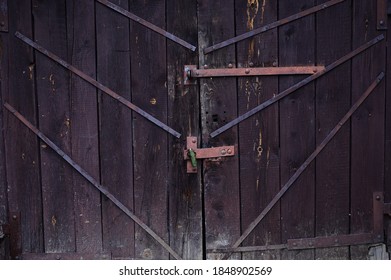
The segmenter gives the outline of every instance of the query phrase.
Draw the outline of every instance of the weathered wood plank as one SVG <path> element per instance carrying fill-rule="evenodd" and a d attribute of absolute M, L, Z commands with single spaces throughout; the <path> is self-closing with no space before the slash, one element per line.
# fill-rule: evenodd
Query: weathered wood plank
<path fill-rule="evenodd" d="M 72 138 L 71 150 L 73 159 L 81 165 L 90 174 L 95 178 L 99 180 L 99 160 L 97 99 L 96 90 L 93 86 L 87 83 L 76 76 L 71 76 L 70 97 L 72 101 L 71 108 L 70 126 Z M 68 54 L 71 63 L 76 67 L 92 77 L 96 78 L 95 47 L 95 10 L 93 1 L 83 1 L 67 0 L 66 5 L 67 10 Z M 87 181 L 74 171 L 73 174 L 73 183 L 75 197 L 76 249 L 77 253 L 98 253 L 102 251 L 101 205 L 101 200 L 100 193 L 89 185 Z"/>
<path fill-rule="evenodd" d="M 183 159 L 183 151 L 186 147 L 185 136 L 200 136 L 199 118 L 200 114 L 198 85 L 183 86 L 183 69 L 185 64 L 197 64 L 198 55 L 172 42 L 167 41 L 168 97 L 168 124 L 183 135 L 182 139 L 169 138 L 169 215 L 170 245 L 185 259 L 203 259 L 202 204 L 201 173 L 195 174 L 187 174 L 185 161 Z M 173 33 L 194 45 L 197 41 L 197 2 L 190 0 L 177 1 L 173 0 L 167 0 L 167 31 Z"/>
<path fill-rule="evenodd" d="M 241 216 L 241 225 L 244 230 L 250 224 L 268 204 L 279 190 L 280 186 L 279 175 L 279 133 L 278 104 L 275 105 L 247 120 L 240 124 L 238 129 L 240 148 Z M 237 67 L 269 67 L 276 66 L 278 62 L 278 41 L 277 30 L 272 30 L 263 34 L 237 44 Z M 277 1 L 257 1 L 235 1 L 236 25 L 236 33 L 241 34 L 277 20 Z M 257 105 L 273 97 L 278 91 L 278 76 L 270 77 L 238 78 L 238 100 L 239 114 L 243 114 Z M 243 246 L 258 246 L 276 244 L 281 244 L 280 224 L 279 220 L 280 214 L 280 207 L 278 203 L 264 220 L 259 224 L 243 243 Z M 258 252 L 243 253 L 243 259 L 280 259 L 278 250 Z"/>
<path fill-rule="evenodd" d="M 134 114 L 133 119 L 134 136 L 134 193 L 135 213 L 145 222 L 163 239 L 168 242 L 168 164 L 168 137 L 167 133 Z M 132 21 L 130 31 L 132 35 L 130 39 L 132 83 L 132 98 L 133 102 L 163 122 L 167 124 L 167 80 L 166 39 L 158 34 Z M 148 1 L 136 0 L 129 3 L 129 10 L 148 21 L 164 29 L 166 21 L 165 13 L 166 9 L 165 1 Z M 167 259 L 170 257 L 165 250 L 140 228 L 136 227 L 135 258 L 154 259 Z"/>
<path fill-rule="evenodd" d="M 45 246 L 45 252 L 74 252 L 76 247 L 75 240 L 74 197 L 72 181 L 72 172 L 69 166 L 43 143 L 40 145 L 41 157 L 42 190 Z M 39 127 L 45 134 L 67 153 L 71 153 L 71 133 L 69 81 L 69 73 L 60 66 L 41 54 L 36 54 L 36 73 Z M 41 1 L 33 0 L 34 30 L 34 39 L 38 42 L 58 55 L 67 59 L 68 52 L 67 48 L 66 1 L 53 1 L 47 0 Z"/>
<path fill-rule="evenodd" d="M 239 167 L 237 155 L 217 161 L 205 160 L 203 165 L 204 187 L 205 227 L 205 236 L 206 248 L 220 248 L 232 245 L 240 235 Z M 234 128 L 211 140 L 209 135 L 212 131 L 223 125 L 227 120 L 231 120 L 237 116 L 237 88 L 236 78 L 228 78 L 200 79 L 201 105 L 202 139 L 202 147 L 207 147 L 223 145 L 238 145 L 238 129 Z M 235 46 L 231 46 L 206 56 L 202 55 L 202 50 L 206 47 L 235 35 L 235 27 L 234 0 L 224 1 L 200 0 L 198 4 L 199 36 L 199 45 L 200 51 L 199 64 L 202 66 L 206 65 L 211 68 L 226 67 L 230 64 L 236 65 Z M 221 258 L 220 254 L 208 254 L 206 258 Z M 240 254 L 234 254 L 231 258 L 241 258 Z"/>
<path fill-rule="evenodd" d="M 1 106 L 0 111 L 0 126 L 2 130 L 0 134 L 0 224 L 6 224 L 8 221 L 8 203 L 6 169 L 5 139 L 4 126 L 5 123 L 4 120 L 5 115 L 4 114 L 3 106 Z M 8 93 L 8 78 L 9 80 L 8 64 L 9 48 L 8 50 L 9 42 L 9 34 L 0 33 L 0 100 L 0 104 L 2 104 Z M 4 241 L 0 239 L 0 260 L 3 259 L 8 258 L 6 249 L 6 245 Z"/>
<path fill-rule="evenodd" d="M 373 228 L 372 217 L 372 197 L 374 191 L 383 191 L 384 179 L 384 137 L 385 83 L 382 83 L 354 115 L 351 124 L 352 129 L 351 134 L 351 207 L 351 233 L 362 233 L 371 232 Z M 363 54 L 353 59 L 352 66 L 352 102 L 354 102 L 371 82 L 380 72 L 385 70 L 385 42 L 381 42 Z M 353 48 L 382 33 L 376 30 L 376 1 L 364 0 L 366 1 L 353 1 Z M 363 259 L 367 258 L 368 250 L 366 246 L 351 246 L 351 259 Z"/>
<path fill-rule="evenodd" d="M 22 241 L 23 251 L 28 252 L 43 252 L 42 202 L 41 197 L 39 145 L 38 141 L 34 134 L 24 127 L 12 116 L 7 113 L 5 115 L 6 151 L 9 209 L 14 212 L 21 212 L 22 230 Z M 33 123 L 37 124 L 37 108 L 35 92 L 35 63 L 32 49 L 28 48 L 16 38 L 13 35 L 17 30 L 31 37 L 33 33 L 32 27 L 31 6 L 31 0 L 24 0 L 22 1 L 13 1 L 9 2 L 9 14 L 19 16 L 13 16 L 9 17 L 9 87 L 8 92 L 4 92 L 4 100 L 11 104 L 27 118 Z"/>
<path fill-rule="evenodd" d="M 349 233 L 350 150 L 350 127 L 347 123 L 327 146 L 323 152 L 316 158 L 316 236 L 324 236 L 345 234 Z M 316 82 L 316 145 L 319 145 L 350 108 L 351 96 L 351 63 L 347 62 Z M 351 45 L 351 1 L 346 1 L 339 5 L 318 13 L 316 18 L 317 64 L 324 65 L 330 64 L 350 51 Z M 315 249 L 315 259 L 349 259 L 349 247 Z M 324 2 L 318 0 L 317 4 Z"/>
<path fill-rule="evenodd" d="M 391 51 L 387 51 L 387 77 L 386 100 L 385 123 L 386 121 L 385 128 L 385 184 L 384 188 L 385 194 L 385 202 L 391 202 L 391 93 L 391 67 L 390 69 L 391 61 Z M 391 252 L 391 220 L 389 216 L 388 220 L 387 225 L 385 229 L 388 234 L 388 238 L 387 243 L 389 252 Z M 391 20 L 389 17 L 388 22 L 387 36 L 388 40 L 391 40 Z M 389 11 L 391 11 L 391 5 L 388 4 Z M 390 3 L 390 1 L 387 2 Z"/>
<path fill-rule="evenodd" d="M 291 95 L 280 101 L 280 120 L 281 184 L 285 184 L 296 170 L 315 149 L 315 118 L 314 85 L 310 84 Z M 315 228 L 314 224 L 315 218 L 314 212 L 315 204 L 314 200 L 315 192 L 314 186 L 315 182 L 315 166 L 313 162 L 297 181 L 293 187 L 281 200 L 281 211 L 282 243 L 291 238 L 313 237 Z M 279 66 L 307 65 L 314 65 L 315 61 L 315 16 L 312 15 L 287 25 L 279 29 Z M 315 0 L 303 0 L 299 1 L 279 1 L 279 17 L 282 18 L 315 5 Z M 286 251 L 282 255 L 282 259 L 314 259 L 314 250 L 303 250 L 298 252 Z M 303 77 L 280 77 L 280 91 L 299 81 Z"/>
<path fill-rule="evenodd" d="M 112 98 L 104 94 L 100 94 L 99 112 L 100 124 L 100 149 L 101 181 L 103 185 L 110 186 L 110 190 L 127 207 L 134 210 L 133 179 L 132 112 Z M 96 7 L 97 41 L 97 74 L 99 81 L 120 94 L 127 100 L 131 100 L 130 63 L 129 20 L 98 3 Z M 111 202 L 103 198 L 102 205 L 104 250 L 110 252 L 114 258 L 134 258 L 134 223 Z M 123 8 L 128 9 L 128 4 L 123 1 L 114 1 L 113 3 L 120 4 Z"/>

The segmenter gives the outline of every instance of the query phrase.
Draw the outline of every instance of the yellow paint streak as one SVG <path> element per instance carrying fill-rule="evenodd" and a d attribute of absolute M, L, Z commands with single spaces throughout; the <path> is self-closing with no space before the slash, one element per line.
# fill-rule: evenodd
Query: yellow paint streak
<path fill-rule="evenodd" d="M 258 153 L 258 157 L 261 158 L 263 150 L 262 143 L 263 139 L 262 138 L 262 130 L 260 130 L 259 135 L 259 144 L 257 149 Z"/>
<path fill-rule="evenodd" d="M 259 0 L 247 0 L 247 30 L 250 31 L 254 29 L 254 21 L 258 12 L 259 8 Z M 254 47 L 255 43 L 254 42 L 254 38 L 251 38 L 249 44 L 249 48 L 248 57 L 250 61 L 254 55 Z M 266 0 L 262 0 L 264 1 Z"/>
<path fill-rule="evenodd" d="M 268 147 L 267 152 L 267 160 L 266 165 L 266 169 L 267 171 L 269 166 L 270 160 L 270 147 Z"/>
<path fill-rule="evenodd" d="M 265 23 L 264 22 L 264 17 L 266 2 L 266 0 L 263 0 L 261 10 L 261 24 Z"/>
<path fill-rule="evenodd" d="M 52 216 L 51 221 L 51 222 L 53 226 L 54 228 L 57 222 L 56 218 L 54 217 L 56 216 Z"/>

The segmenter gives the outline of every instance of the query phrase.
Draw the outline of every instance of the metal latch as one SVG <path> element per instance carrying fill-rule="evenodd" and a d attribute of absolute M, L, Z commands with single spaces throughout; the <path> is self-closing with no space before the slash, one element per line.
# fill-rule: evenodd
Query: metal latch
<path fill-rule="evenodd" d="M 187 173 L 197 173 L 198 169 L 197 168 L 197 159 L 204 159 L 224 157 L 235 156 L 235 146 L 226 146 L 207 148 L 197 148 L 197 137 L 187 137 L 187 148 L 184 152 L 184 158 L 187 162 Z"/>

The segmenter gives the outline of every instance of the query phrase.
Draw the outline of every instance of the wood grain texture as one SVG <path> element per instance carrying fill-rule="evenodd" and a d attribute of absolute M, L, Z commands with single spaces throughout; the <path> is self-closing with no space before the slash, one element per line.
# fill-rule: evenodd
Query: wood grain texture
<path fill-rule="evenodd" d="M 200 136 L 199 117 L 200 113 L 198 85 L 183 86 L 183 69 L 185 64 L 197 64 L 197 54 L 189 51 L 175 43 L 167 41 L 168 120 L 168 124 L 183 135 L 179 140 L 169 136 L 169 221 L 170 245 L 185 259 L 203 259 L 203 235 L 201 173 L 195 174 L 187 174 L 185 161 L 183 159 L 183 151 L 186 147 L 186 136 Z M 180 1 L 172 0 L 167 0 L 167 31 L 173 33 L 194 45 L 197 43 L 197 1 L 187 0 Z"/>
<path fill-rule="evenodd" d="M 73 252 L 76 248 L 75 239 L 74 194 L 72 182 L 72 169 L 49 148 L 44 144 L 40 143 L 41 161 L 42 189 L 45 247 L 45 252 Z M 69 73 L 60 66 L 41 54 L 36 54 L 36 73 L 39 128 L 66 153 L 71 154 L 71 134 L 69 78 Z M 33 6 L 34 28 L 34 39 L 39 43 L 63 58 L 68 59 L 66 23 L 66 1 L 35 1 L 31 2 Z"/>
<path fill-rule="evenodd" d="M 351 125 L 352 127 L 351 135 L 352 139 L 351 154 L 351 233 L 358 233 L 369 232 L 373 229 L 372 216 L 372 197 L 374 191 L 383 191 L 384 179 L 384 136 L 385 138 L 384 125 L 385 83 L 382 82 L 356 113 L 353 117 Z M 352 66 L 352 103 L 356 100 L 380 72 L 385 70 L 385 42 L 381 42 L 361 55 L 353 59 Z M 381 33 L 376 28 L 376 1 L 364 0 L 366 1 L 353 1 L 353 47 L 356 47 L 368 41 Z M 368 251 L 366 246 L 351 246 L 351 259 L 363 259 L 367 258 Z"/>
<path fill-rule="evenodd" d="M 324 236 L 344 234 L 349 234 L 349 221 L 350 159 L 350 123 L 347 123 L 316 159 L 316 236 Z M 320 144 L 350 108 L 351 98 L 351 61 L 335 69 L 316 83 L 316 145 Z M 351 1 L 346 1 L 341 4 L 320 12 L 316 15 L 316 32 L 317 64 L 324 65 L 330 64 L 351 51 Z M 349 259 L 349 247 L 315 249 L 315 259 Z M 324 1 L 317 1 L 318 5 Z M 336 18 L 330 21 L 332 17 Z"/>
<path fill-rule="evenodd" d="M 242 229 L 246 229 L 249 225 L 269 203 L 280 188 L 279 173 L 280 168 L 279 159 L 279 119 L 278 102 L 276 104 L 241 123 L 238 130 L 239 138 L 240 161 L 241 225 Z M 252 67 L 272 67 L 278 64 L 278 33 L 275 29 L 237 44 L 237 67 L 243 68 Z M 235 1 L 236 23 L 236 33 L 241 34 L 277 20 L 277 1 Z M 278 91 L 278 76 L 266 77 L 238 78 L 238 102 L 239 114 L 243 114 L 254 107 L 273 97 Z M 280 221 L 280 207 L 279 202 L 268 215 L 254 230 L 243 243 L 243 246 L 258 246 L 276 244 L 281 244 Z M 278 250 L 248 253 L 243 253 L 243 259 L 279 259 L 280 255 Z"/>
<path fill-rule="evenodd" d="M 310 84 L 291 95 L 280 101 L 280 114 L 281 184 L 285 184 L 298 168 L 315 149 L 315 89 L 314 84 Z M 282 243 L 291 238 L 313 237 L 315 229 L 315 203 L 314 199 L 315 195 L 315 166 L 313 162 L 300 177 L 290 191 L 281 198 L 281 211 Z M 315 61 L 315 16 L 312 15 L 286 25 L 279 30 L 279 66 L 305 65 L 314 65 Z M 299 1 L 279 1 L 279 17 L 283 18 L 316 5 L 314 0 L 303 0 Z M 314 250 L 303 250 L 301 251 L 285 251 L 282 255 L 282 259 L 314 259 Z M 280 77 L 280 92 L 300 80 L 304 77 Z"/>
<path fill-rule="evenodd" d="M 71 100 L 70 125 L 70 129 L 72 137 L 71 149 L 73 159 L 95 178 L 99 180 L 99 152 L 97 95 L 96 89 L 73 74 L 70 81 L 70 96 Z M 90 76 L 96 78 L 95 47 L 95 7 L 93 1 L 83 1 L 67 0 L 66 5 L 67 10 L 68 52 L 69 61 L 76 67 Z M 102 251 L 101 199 L 99 191 L 95 190 L 85 179 L 81 177 L 76 172 L 72 172 L 72 176 L 74 191 L 75 218 L 76 228 L 76 251 L 80 253 L 98 253 Z M 83 25 L 83 29 L 78 27 Z"/>
<path fill-rule="evenodd" d="M 22 228 L 22 241 L 23 251 L 34 252 L 43 252 L 43 231 L 41 189 L 40 180 L 40 167 L 39 146 L 37 138 L 16 119 L 12 116 L 6 113 L 5 115 L 6 151 L 9 209 L 14 212 L 21 212 Z M 33 123 L 37 125 L 37 114 L 35 90 L 35 62 L 32 50 L 24 45 L 16 38 L 13 35 L 17 30 L 31 37 L 33 33 L 31 22 L 32 22 L 31 11 L 31 0 L 26 1 L 13 1 L 9 3 L 9 14 L 16 15 L 9 18 L 9 56 L 8 65 L 9 69 L 8 84 L 9 85 L 8 92 L 4 92 L 3 100 L 11 104 L 20 112 Z"/>
<path fill-rule="evenodd" d="M 239 171 L 238 156 L 217 161 L 205 160 L 203 165 L 204 187 L 205 227 L 205 238 L 206 248 L 220 248 L 232 245 L 240 235 Z M 225 145 L 238 145 L 238 130 L 234 128 L 211 140 L 209 134 L 227 121 L 237 117 L 236 78 L 228 78 L 200 79 L 202 136 L 202 146 L 207 147 Z M 205 47 L 235 36 L 235 26 L 234 1 L 219 1 L 203 0 L 198 2 L 199 47 L 201 52 Z M 226 67 L 230 64 L 236 64 L 234 45 L 205 56 L 200 53 L 199 62 L 201 66 L 206 65 L 211 68 Z M 207 258 L 218 259 L 222 257 L 218 254 L 208 254 Z M 234 254 L 231 258 L 241 258 L 240 254 Z"/>
<path fill-rule="evenodd" d="M 168 134 L 164 131 L 135 114 L 133 120 L 134 138 L 134 197 L 135 213 L 163 239 L 168 242 L 169 238 L 168 225 L 168 144 Z M 167 124 L 167 104 L 168 100 L 167 93 L 167 78 L 166 39 L 160 35 L 132 21 L 130 30 L 131 34 L 130 40 L 132 83 L 132 101 L 146 111 L 163 122 Z M 129 10 L 138 16 L 166 30 L 165 1 L 147 1 L 137 0 L 130 2 Z M 145 259 L 168 259 L 169 255 L 162 247 L 140 228 L 136 226 L 135 257 Z"/>
<path fill-rule="evenodd" d="M 385 183 L 384 187 L 385 197 L 385 202 L 391 202 L 391 93 L 391 52 L 389 49 L 387 52 L 386 77 L 387 81 L 386 96 L 385 125 L 385 173 Z M 387 234 L 387 242 L 389 253 L 391 248 L 391 219 L 389 218 L 385 229 Z M 387 39 L 391 38 L 391 19 L 388 17 L 388 22 Z M 389 10 L 391 9 L 391 5 L 389 4 Z"/>
<path fill-rule="evenodd" d="M 134 201 L 133 152 L 133 140 L 132 111 L 105 94 L 99 93 L 99 114 L 100 130 L 99 134 L 100 146 L 101 183 L 109 187 L 111 192 L 117 196 L 125 206 L 134 209 Z M 129 28 L 129 20 L 96 2 L 96 13 L 97 75 L 98 81 L 106 85 L 128 100 L 132 98 L 131 86 Z M 102 197 L 103 233 L 103 243 L 104 251 L 111 252 L 113 258 L 134 258 L 134 223 L 112 203 L 106 199 Z M 128 4 L 123 1 L 115 1 L 116 5 L 121 3 L 123 8 L 128 9 Z"/>

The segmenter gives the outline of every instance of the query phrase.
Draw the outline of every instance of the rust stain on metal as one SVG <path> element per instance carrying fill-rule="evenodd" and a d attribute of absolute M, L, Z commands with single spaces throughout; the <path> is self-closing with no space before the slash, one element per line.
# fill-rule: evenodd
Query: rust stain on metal
<path fill-rule="evenodd" d="M 56 225 L 57 221 L 54 215 L 51 217 L 51 222 L 54 228 Z"/>

